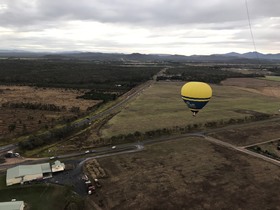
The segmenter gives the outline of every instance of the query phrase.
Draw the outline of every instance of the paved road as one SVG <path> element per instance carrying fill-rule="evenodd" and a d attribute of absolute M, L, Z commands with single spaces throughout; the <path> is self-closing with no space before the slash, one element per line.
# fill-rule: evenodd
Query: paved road
<path fill-rule="evenodd" d="M 24 159 L 23 157 L 23 161 L 18 163 L 4 164 L 0 164 L 0 171 L 5 171 L 9 168 L 19 165 L 37 164 L 40 163 L 49 162 L 53 162 L 58 159 L 63 161 L 64 163 L 64 160 L 71 159 L 71 161 L 76 162 L 77 159 L 79 163 L 82 162 L 84 163 L 85 161 L 90 159 L 95 158 L 110 156 L 116 155 L 141 151 L 144 147 L 135 143 L 128 143 L 130 144 L 117 145 L 115 149 L 112 149 L 112 147 L 104 147 L 93 150 L 89 150 L 87 151 L 69 154 L 65 155 L 61 155 L 57 156 L 52 159 L 48 158 L 27 159 Z"/>
<path fill-rule="evenodd" d="M 133 153 L 141 151 L 144 148 L 140 145 L 132 145 L 130 146 L 117 146 L 120 147 L 115 149 L 109 148 L 97 151 L 91 152 L 95 154 L 94 155 L 90 157 L 82 158 L 74 160 L 69 160 L 63 161 L 64 163 L 70 165 L 68 164 L 73 165 L 73 169 L 57 173 L 54 173 L 52 178 L 47 180 L 47 182 L 71 186 L 73 187 L 74 191 L 80 195 L 85 195 L 87 194 L 84 180 L 82 179 L 83 173 L 83 164 L 87 161 L 91 159 L 99 158 L 117 155 L 129 153 Z M 86 154 L 89 155 L 90 153 Z"/>
<path fill-rule="evenodd" d="M 17 148 L 17 144 L 8 144 L 10 145 L 1 146 L 0 149 L 0 154 L 6 153 L 8 151 L 13 150 Z"/>

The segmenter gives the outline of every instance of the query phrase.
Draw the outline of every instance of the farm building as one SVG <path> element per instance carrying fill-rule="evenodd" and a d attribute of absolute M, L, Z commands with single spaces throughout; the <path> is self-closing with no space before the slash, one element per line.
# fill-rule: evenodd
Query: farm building
<path fill-rule="evenodd" d="M 22 201 L 12 201 L 10 202 L 0 202 L 0 210 L 23 210 L 24 208 L 24 202 Z"/>
<path fill-rule="evenodd" d="M 52 172 L 55 172 L 64 171 L 65 167 L 65 164 L 60 162 L 61 161 L 56 160 L 54 163 L 54 164 L 51 165 Z"/>
<path fill-rule="evenodd" d="M 48 163 L 42 163 L 44 164 L 28 165 L 22 165 L 11 168 L 7 170 L 6 183 L 7 186 L 15 184 L 22 183 L 34 180 L 38 180 L 47 178 L 52 177 L 50 164 Z"/>

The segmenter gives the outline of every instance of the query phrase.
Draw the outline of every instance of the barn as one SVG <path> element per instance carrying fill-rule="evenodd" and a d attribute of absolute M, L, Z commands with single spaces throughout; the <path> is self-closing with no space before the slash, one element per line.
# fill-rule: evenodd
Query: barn
<path fill-rule="evenodd" d="M 51 168 L 49 163 L 42 163 L 44 164 L 28 165 L 21 165 L 11 168 L 7 170 L 6 180 L 6 184 L 7 186 L 16 184 L 20 183 L 22 184 L 26 182 L 35 180 L 39 180 L 52 177 Z"/>

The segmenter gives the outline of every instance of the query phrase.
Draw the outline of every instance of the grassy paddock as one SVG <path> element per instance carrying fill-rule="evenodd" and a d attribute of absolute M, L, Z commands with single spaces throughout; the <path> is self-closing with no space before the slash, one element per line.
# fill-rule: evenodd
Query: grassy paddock
<path fill-rule="evenodd" d="M 102 131 L 103 137 L 109 137 L 114 135 L 132 133 L 136 131 L 143 132 L 163 128 L 167 128 L 175 126 L 186 126 L 190 124 L 197 124 L 204 123 L 208 121 L 214 121 L 242 118 L 249 116 L 257 112 L 272 114 L 278 113 L 279 105 L 279 99 L 262 95 L 244 90 L 242 90 L 237 87 L 214 85 L 210 85 L 213 89 L 213 97 L 203 110 L 199 112 L 196 117 L 192 117 L 192 114 L 182 100 L 180 96 L 180 90 L 184 82 L 157 82 L 142 93 L 132 102 L 125 107 L 121 112 L 110 120 L 104 127 Z"/>
<path fill-rule="evenodd" d="M 280 81 L 280 76 L 264 76 L 266 77 L 261 79 L 263 79 L 275 81 L 279 81 L 278 82 Z"/>

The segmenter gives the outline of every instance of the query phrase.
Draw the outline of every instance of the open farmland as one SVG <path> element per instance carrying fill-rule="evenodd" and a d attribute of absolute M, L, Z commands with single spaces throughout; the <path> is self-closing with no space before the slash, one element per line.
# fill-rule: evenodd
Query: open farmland
<path fill-rule="evenodd" d="M 196 117 L 192 117 L 192 113 L 188 109 L 181 99 L 180 92 L 181 86 L 185 83 L 181 82 L 157 82 L 143 92 L 121 112 L 110 120 L 104 127 L 102 131 L 103 136 L 106 137 L 123 133 L 128 134 L 137 131 L 143 132 L 153 130 L 165 128 L 171 128 L 175 126 L 180 126 L 184 127 L 193 124 L 202 124 L 206 122 L 220 121 L 226 121 L 230 119 L 243 119 L 246 117 L 263 113 L 268 114 L 278 114 L 279 106 L 279 99 L 261 94 L 256 91 L 252 92 L 249 88 L 224 84 L 225 85 L 210 85 L 213 89 L 213 97 L 203 110 L 199 112 Z M 243 79 L 238 77 L 237 81 Z M 263 81 L 261 80 L 255 79 L 254 81 Z"/>
<path fill-rule="evenodd" d="M 105 204 L 108 209 L 279 209 L 280 198 L 278 191 L 278 187 L 280 180 L 280 174 L 279 167 L 231 150 L 211 144 L 200 138 L 187 138 L 184 140 L 158 144 L 146 147 L 146 150 L 140 153 L 129 154 L 103 158 L 98 160 L 100 164 L 106 172 L 109 178 L 103 180 L 102 194 L 105 198 Z"/>

